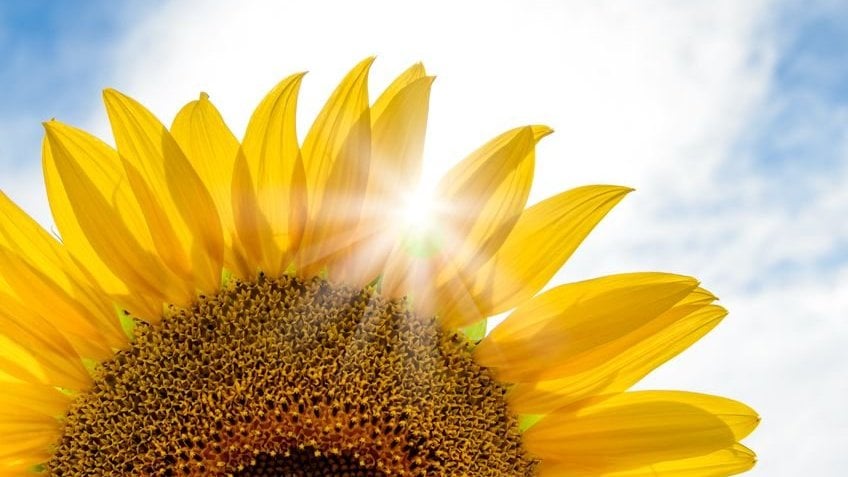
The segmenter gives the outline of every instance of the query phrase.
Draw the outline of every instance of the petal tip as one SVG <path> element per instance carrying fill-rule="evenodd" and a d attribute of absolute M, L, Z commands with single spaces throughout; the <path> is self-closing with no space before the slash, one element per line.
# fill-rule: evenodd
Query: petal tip
<path fill-rule="evenodd" d="M 575 189 L 602 189 L 606 193 L 611 193 L 617 197 L 621 197 L 637 190 L 633 187 L 620 185 L 610 184 L 596 184 L 594 185 L 590 185 L 578 187 Z"/>
<path fill-rule="evenodd" d="M 102 91 L 102 95 L 105 101 L 106 100 L 117 98 L 123 96 L 123 94 L 113 88 L 106 88 Z"/>
<path fill-rule="evenodd" d="M 47 139 L 55 138 L 56 134 L 60 131 L 64 124 L 52 117 L 49 121 L 42 122 L 42 125 L 45 131 L 45 135 Z"/>
<path fill-rule="evenodd" d="M 122 107 L 122 104 L 126 104 L 127 101 L 132 101 L 129 97 L 113 88 L 107 88 L 103 90 L 102 97 L 108 113 L 117 108 Z"/>
<path fill-rule="evenodd" d="M 632 187 L 628 186 L 614 185 L 610 185 L 606 186 L 609 190 L 609 191 L 613 193 L 615 199 L 621 199 L 626 196 L 637 190 Z"/>
<path fill-rule="evenodd" d="M 540 125 L 533 125 L 529 126 L 533 132 L 534 140 L 537 142 L 543 138 L 555 132 L 554 129 L 546 125 L 538 124 Z"/>

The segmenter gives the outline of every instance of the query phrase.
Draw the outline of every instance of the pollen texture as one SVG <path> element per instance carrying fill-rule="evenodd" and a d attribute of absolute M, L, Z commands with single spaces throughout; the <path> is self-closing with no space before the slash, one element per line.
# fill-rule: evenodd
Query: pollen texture
<path fill-rule="evenodd" d="M 416 316 L 404 300 L 385 300 L 372 289 L 350 289 L 317 278 L 306 281 L 288 277 L 268 279 L 261 276 L 254 282 L 233 281 L 215 296 L 204 297 L 191 309 L 172 309 L 160 326 L 137 325 L 133 345 L 97 367 L 93 388 L 77 397 L 64 422 L 63 436 L 46 468 L 54 476 L 103 476 L 107 475 L 196 476 L 518 476 L 532 475 L 536 462 L 523 451 L 516 419 L 509 413 L 504 398 L 505 388 L 472 359 L 467 338 L 441 329 L 434 318 Z"/>

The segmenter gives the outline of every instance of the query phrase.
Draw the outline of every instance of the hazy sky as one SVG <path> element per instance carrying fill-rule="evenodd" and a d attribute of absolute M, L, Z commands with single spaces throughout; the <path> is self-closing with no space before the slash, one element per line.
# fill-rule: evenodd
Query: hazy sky
<path fill-rule="evenodd" d="M 582 183 L 616 183 L 637 188 L 601 225 L 555 280 L 559 282 L 624 271 L 661 270 L 696 275 L 732 313 L 712 334 L 639 385 L 644 388 L 681 388 L 730 396 L 751 404 L 763 415 L 763 424 L 747 442 L 761 457 L 753 476 L 836 475 L 848 466 L 848 351 L 848 46 L 848 7 L 844 2 L 716 1 L 690 2 L 661 1 L 311 2 L 130 2 L 117 11 L 111 2 L 43 2 L 0 2 L 0 187 L 47 226 L 51 224 L 40 175 L 41 121 L 54 117 L 109 138 L 99 91 L 110 85 L 145 103 L 167 124 L 184 103 L 206 90 L 239 136 L 254 105 L 277 80 L 292 72 L 309 70 L 301 95 L 301 132 L 344 72 L 364 56 L 378 54 L 371 81 L 374 92 L 408 64 L 421 60 L 436 77 L 426 149 L 430 179 L 487 139 L 511 126 L 545 122 L 557 131 L 539 146 L 535 200 Z"/>

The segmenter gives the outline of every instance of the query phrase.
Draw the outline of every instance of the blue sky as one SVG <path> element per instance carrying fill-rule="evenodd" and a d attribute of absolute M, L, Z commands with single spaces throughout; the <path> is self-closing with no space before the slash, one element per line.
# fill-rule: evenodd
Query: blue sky
<path fill-rule="evenodd" d="M 777 180 L 786 180 L 785 185 L 804 187 L 803 175 L 817 173 L 841 166 L 843 158 L 834 146 L 844 140 L 848 119 L 845 111 L 848 106 L 848 44 L 848 8 L 835 2 L 796 2 L 785 6 L 775 18 L 776 29 L 782 33 L 777 42 L 777 59 L 773 73 L 773 88 L 768 107 L 764 110 L 759 124 L 753 124 L 750 132 L 751 152 L 763 173 L 774 175 Z M 790 184 L 796 179 L 802 179 L 800 184 Z"/>
<path fill-rule="evenodd" d="M 834 171 L 846 169 L 846 144 L 848 140 L 848 36 L 848 6 L 842 2 L 819 2 L 792 2 L 778 15 L 776 21 L 784 36 L 778 43 L 778 61 L 774 68 L 774 84 L 769 108 L 763 113 L 763 124 L 752 128 L 751 152 L 760 173 L 771 177 L 777 191 L 775 199 L 786 201 L 789 209 L 793 208 L 791 201 L 802 202 L 815 195 L 821 180 L 840 180 Z M 830 272 L 848 261 L 848 243 L 843 239 L 821 253 L 810 266 Z M 798 264 L 787 264 L 787 269 L 790 273 Z"/>
<path fill-rule="evenodd" d="M 21 157 L 25 150 L 32 151 L 33 144 L 39 144 L 41 133 L 40 122 L 55 116 L 78 121 L 83 119 L 80 108 L 88 98 L 98 95 L 108 74 L 110 59 L 109 42 L 118 36 L 126 18 L 123 14 L 103 7 L 112 2 L 54 2 L 37 0 L 29 2 L 3 2 L 0 7 L 0 71 L 2 114 L 4 122 L 2 164 L 6 167 L 18 167 L 29 161 L 38 161 L 37 157 Z"/>
<path fill-rule="evenodd" d="M 41 121 L 54 117 L 107 136 L 108 130 L 100 104 L 100 89 L 113 85 L 145 103 L 167 123 L 182 103 L 207 90 L 239 135 L 256 100 L 279 78 L 296 70 L 310 69 L 302 95 L 305 123 L 342 72 L 366 54 L 379 54 L 373 82 L 380 83 L 411 62 L 423 60 L 436 75 L 427 150 L 433 175 L 497 132 L 520 123 L 547 122 L 558 132 L 540 145 L 535 199 L 587 182 L 623 183 L 638 189 L 606 220 L 558 278 L 562 281 L 621 271 L 658 269 L 694 274 L 721 297 L 732 314 L 715 332 L 647 380 L 645 386 L 692 389 L 732 396 L 754 405 L 765 419 L 750 441 L 762 458 L 753 476 L 831 475 L 848 465 L 848 415 L 845 411 L 848 337 L 848 189 L 848 5 L 841 1 L 647 2 L 640 7 L 613 1 L 429 2 L 411 17 L 402 6 L 378 0 L 362 2 L 129 2 L 117 10 L 111 2 L 0 2 L 0 187 L 47 226 L 50 221 L 39 174 Z"/>

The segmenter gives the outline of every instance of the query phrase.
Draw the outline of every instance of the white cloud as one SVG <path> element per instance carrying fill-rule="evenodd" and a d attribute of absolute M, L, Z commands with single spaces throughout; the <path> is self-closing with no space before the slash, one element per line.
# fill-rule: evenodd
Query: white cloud
<path fill-rule="evenodd" d="M 269 87 L 288 73 L 312 68 L 301 93 L 301 132 L 345 70 L 367 54 L 380 55 L 371 79 L 374 91 L 413 61 L 422 60 L 439 78 L 434 87 L 427 153 L 431 173 L 440 172 L 493 134 L 518 124 L 543 122 L 558 130 L 540 146 L 535 200 L 582 183 L 621 183 L 638 188 L 604 223 L 561 274 L 563 280 L 637 269 L 662 269 L 698 275 L 733 312 L 724 324 L 689 352 L 648 379 L 644 386 L 690 388 L 732 396 L 755 405 L 766 419 L 751 441 L 762 459 L 754 475 L 793 476 L 805 473 L 824 475 L 843 467 L 847 421 L 841 403 L 845 398 L 846 299 L 838 294 L 848 286 L 848 272 L 844 265 L 823 271 L 813 262 L 846 241 L 846 172 L 825 178 L 808 204 L 774 202 L 773 184 L 732 154 L 738 137 L 754 118 L 769 94 L 774 34 L 767 29 L 768 2 L 643 2 L 638 6 L 614 1 L 555 2 L 196 2 L 172 2 L 128 31 L 116 62 L 115 86 L 144 102 L 167 123 L 181 105 L 203 91 L 209 92 L 239 136 L 254 105 Z M 109 132 L 101 112 L 86 125 L 104 136 Z M 779 278 L 772 272 L 786 262 L 798 266 Z"/>

